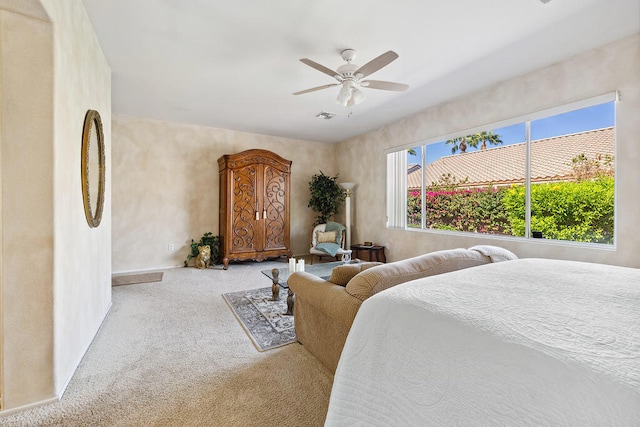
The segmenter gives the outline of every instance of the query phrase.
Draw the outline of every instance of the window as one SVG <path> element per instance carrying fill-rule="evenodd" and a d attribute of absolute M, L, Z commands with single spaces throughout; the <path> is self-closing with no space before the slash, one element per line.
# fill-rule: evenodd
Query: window
<path fill-rule="evenodd" d="M 614 234 L 615 142 L 615 93 L 534 114 L 521 119 L 459 133 L 387 153 L 387 192 L 388 226 L 395 228 L 441 230 L 592 243 L 613 244 Z"/>

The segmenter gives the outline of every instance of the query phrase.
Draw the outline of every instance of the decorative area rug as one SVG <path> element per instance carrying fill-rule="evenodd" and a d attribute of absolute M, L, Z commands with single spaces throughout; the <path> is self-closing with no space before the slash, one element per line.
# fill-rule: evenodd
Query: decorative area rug
<path fill-rule="evenodd" d="M 259 351 L 263 351 L 289 344 L 296 341 L 293 316 L 284 314 L 287 309 L 286 303 L 287 289 L 280 288 L 280 300 L 271 302 L 272 295 L 271 286 L 247 291 L 228 293 L 222 295 Z"/>
<path fill-rule="evenodd" d="M 128 285 L 133 284 L 145 283 L 156 282 L 161 282 L 163 278 L 163 272 L 150 272 L 148 273 L 129 274 L 121 275 L 116 275 L 112 276 L 112 286 Z"/>

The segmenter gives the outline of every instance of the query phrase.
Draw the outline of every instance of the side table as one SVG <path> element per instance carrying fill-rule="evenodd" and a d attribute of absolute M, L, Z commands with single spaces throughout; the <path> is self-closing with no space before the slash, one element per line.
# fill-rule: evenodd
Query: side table
<path fill-rule="evenodd" d="M 352 256 L 352 260 L 357 258 L 363 261 L 373 261 L 386 263 L 386 259 L 384 251 L 385 247 L 378 245 L 367 246 L 360 244 L 355 244 L 350 246 L 350 249 L 353 251 Z"/>

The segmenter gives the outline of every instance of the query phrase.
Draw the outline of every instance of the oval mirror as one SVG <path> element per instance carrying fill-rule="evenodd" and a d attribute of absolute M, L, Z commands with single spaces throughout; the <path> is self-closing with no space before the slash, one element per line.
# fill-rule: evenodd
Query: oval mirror
<path fill-rule="evenodd" d="M 101 118 L 98 112 L 94 110 L 88 110 L 85 116 L 83 131 L 81 162 L 82 189 L 84 208 L 86 219 L 90 227 L 98 227 L 101 221 L 102 214 L 104 203 L 105 181 L 105 165 L 104 138 Z"/>

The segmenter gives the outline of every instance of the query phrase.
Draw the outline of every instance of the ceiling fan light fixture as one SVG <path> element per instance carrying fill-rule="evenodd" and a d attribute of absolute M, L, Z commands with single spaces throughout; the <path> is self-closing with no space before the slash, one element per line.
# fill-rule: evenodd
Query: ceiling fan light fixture
<path fill-rule="evenodd" d="M 356 87 L 356 88 L 353 89 L 350 101 L 348 101 L 354 103 L 351 105 L 357 105 L 361 103 L 361 102 L 365 100 L 365 96 L 363 92 Z"/>
<path fill-rule="evenodd" d="M 352 82 L 348 81 L 343 82 L 343 83 L 337 98 L 336 102 L 344 106 L 346 106 L 348 102 L 352 96 Z"/>

